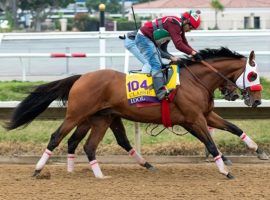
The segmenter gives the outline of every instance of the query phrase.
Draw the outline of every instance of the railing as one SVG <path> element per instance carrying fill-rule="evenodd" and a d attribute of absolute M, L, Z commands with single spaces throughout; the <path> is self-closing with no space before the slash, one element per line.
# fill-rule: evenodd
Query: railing
<path fill-rule="evenodd" d="M 262 104 L 256 108 L 250 108 L 245 105 L 242 100 L 237 100 L 233 102 L 229 102 L 224 100 L 215 100 L 215 104 L 214 111 L 224 118 L 227 119 L 270 119 L 270 100 L 262 100 Z M 59 102 L 53 102 L 46 111 L 43 112 L 37 119 L 41 120 L 60 119 L 64 119 L 66 111 L 66 107 L 61 107 Z M 17 101 L 10 102 L 0 102 L 0 120 L 7 120 L 12 112 L 12 110 L 20 103 Z M 140 152 L 141 146 L 141 135 L 140 130 L 139 123 L 134 123 L 135 135 L 135 146 L 139 153 Z"/>
<path fill-rule="evenodd" d="M 0 53 L 0 58 L 21 58 L 19 59 L 26 58 L 80 58 L 95 57 L 99 57 L 100 59 L 100 63 L 104 63 L 100 65 L 100 69 L 105 69 L 106 64 L 104 59 L 107 57 L 125 57 L 124 73 L 128 73 L 129 69 L 129 57 L 134 55 L 130 54 L 126 49 L 125 51 L 127 52 L 123 53 L 83 53 L 79 52 L 75 53 Z M 21 64 L 22 70 L 22 81 L 26 81 L 27 79 L 26 69 L 27 67 L 25 65 Z M 256 51 L 256 55 L 269 55 L 270 57 L 270 51 Z M 239 51 L 238 53 L 245 55 L 249 55 L 250 52 L 244 51 Z M 184 53 L 176 52 L 172 52 L 173 55 L 181 55 Z"/>
<path fill-rule="evenodd" d="M 0 42 L 4 40 L 32 40 L 39 39 L 37 40 L 58 39 L 81 39 L 85 38 L 90 39 L 95 38 L 99 39 L 116 38 L 120 35 L 124 34 L 128 31 L 102 31 L 98 32 L 53 32 L 31 33 L 1 33 L 0 36 Z M 246 36 L 255 37 L 266 36 L 270 36 L 270 30 L 268 29 L 259 29 L 257 30 L 198 30 L 190 32 L 186 34 L 189 37 L 209 37 L 213 36 L 218 37 L 233 37 Z"/>
<path fill-rule="evenodd" d="M 62 54 L 62 56 L 54 56 L 53 53 L 0 53 L 0 58 L 19 58 L 21 62 L 22 70 L 22 79 L 23 81 L 27 80 L 26 75 L 26 67 L 27 66 L 23 65 L 22 58 L 43 58 L 47 57 L 58 58 L 75 58 L 96 57 L 100 58 L 99 63 L 100 69 L 104 69 L 106 65 L 106 57 L 125 57 L 124 68 L 124 72 L 127 73 L 129 69 L 129 57 L 132 56 L 127 50 L 125 53 L 106 53 L 106 39 L 111 38 L 118 38 L 118 36 L 127 33 L 122 31 L 115 32 L 111 31 L 101 31 L 99 32 L 55 32 L 47 33 L 49 32 L 41 33 L 4 33 L 0 34 L 0 45 L 2 41 L 17 40 L 48 40 L 71 39 L 99 39 L 99 53 L 62 53 L 58 53 L 58 55 Z M 212 37 L 210 36 L 219 37 L 239 37 L 244 36 L 253 37 L 270 36 L 270 30 L 221 30 L 217 30 L 209 31 L 205 30 L 203 31 L 195 31 L 187 33 L 187 37 Z M 256 55 L 270 55 L 270 51 L 256 51 Z M 242 54 L 248 55 L 250 51 L 237 51 Z M 172 52 L 172 54 L 177 55 L 183 55 L 179 52 Z"/>
<path fill-rule="evenodd" d="M 246 106 L 243 102 L 243 100 L 237 100 L 232 102 L 224 100 L 215 100 L 214 109 L 215 113 L 216 112 L 224 118 L 229 119 L 270 119 L 270 100 L 262 100 L 262 104 L 259 106 L 255 108 L 251 108 Z M 66 109 L 66 108 L 62 106 L 59 102 L 53 102 L 44 113 L 43 113 L 37 118 L 42 120 L 53 119 L 63 119 L 65 115 Z M 19 101 L 3 101 L 1 102 L 0 103 L 0 119 L 7 119 L 12 111 L 19 103 Z"/>

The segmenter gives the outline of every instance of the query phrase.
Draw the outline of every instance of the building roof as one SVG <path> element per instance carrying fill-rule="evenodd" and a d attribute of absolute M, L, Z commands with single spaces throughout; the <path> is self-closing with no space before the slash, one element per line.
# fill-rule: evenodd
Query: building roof
<path fill-rule="evenodd" d="M 211 8 L 210 4 L 211 0 L 155 0 L 157 1 L 153 1 L 134 5 L 134 8 L 139 9 L 148 8 L 146 9 L 153 8 Z M 227 8 L 270 8 L 270 0 L 219 0 L 224 7 Z"/>

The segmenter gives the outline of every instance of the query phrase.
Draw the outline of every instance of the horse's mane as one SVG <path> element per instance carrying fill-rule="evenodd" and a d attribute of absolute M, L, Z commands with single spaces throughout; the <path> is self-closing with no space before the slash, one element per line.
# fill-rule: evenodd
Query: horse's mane
<path fill-rule="evenodd" d="M 222 47 L 218 49 L 213 49 L 207 48 L 199 51 L 200 54 L 204 60 L 210 59 L 223 57 L 228 58 L 242 58 L 246 57 L 242 55 L 225 47 Z M 182 58 L 182 61 L 185 62 L 186 65 L 191 65 L 197 62 L 192 61 L 192 58 L 186 56 L 185 55 L 185 58 Z"/>

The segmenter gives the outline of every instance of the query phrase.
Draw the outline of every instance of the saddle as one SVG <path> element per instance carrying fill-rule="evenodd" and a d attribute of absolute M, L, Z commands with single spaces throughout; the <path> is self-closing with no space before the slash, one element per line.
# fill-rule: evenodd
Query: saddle
<path fill-rule="evenodd" d="M 153 88 L 153 82 L 152 77 L 148 74 L 140 73 L 139 71 L 133 70 L 134 71 L 130 71 L 128 75 L 126 75 L 126 88 L 127 98 L 130 105 L 137 104 L 140 108 L 142 103 L 144 104 L 151 103 L 149 104 L 157 103 L 159 104 L 160 102 L 156 96 L 155 92 Z M 176 88 L 177 85 L 180 85 L 179 74 L 179 67 L 176 65 L 169 65 L 162 69 L 165 81 L 166 88 L 170 91 L 171 91 Z"/>

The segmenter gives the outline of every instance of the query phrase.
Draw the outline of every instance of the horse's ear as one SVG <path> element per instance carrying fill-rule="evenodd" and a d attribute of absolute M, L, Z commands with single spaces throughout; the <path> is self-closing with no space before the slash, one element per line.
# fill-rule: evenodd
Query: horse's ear
<path fill-rule="evenodd" d="M 249 65 L 251 66 L 255 66 L 255 61 L 254 63 L 255 59 L 255 55 L 254 50 L 252 50 L 249 56 Z"/>

